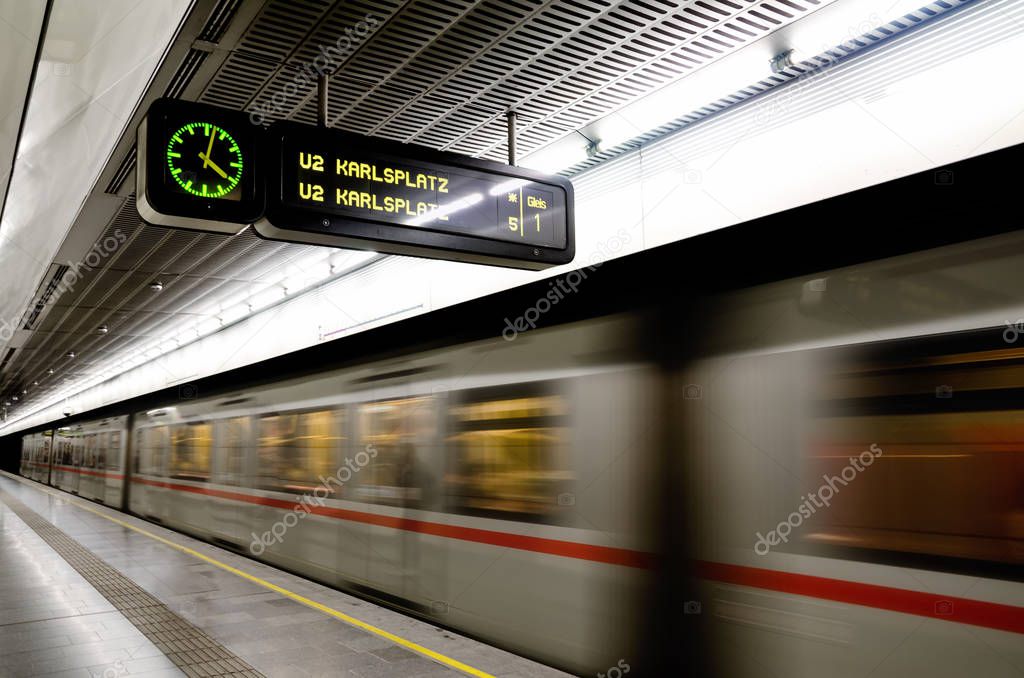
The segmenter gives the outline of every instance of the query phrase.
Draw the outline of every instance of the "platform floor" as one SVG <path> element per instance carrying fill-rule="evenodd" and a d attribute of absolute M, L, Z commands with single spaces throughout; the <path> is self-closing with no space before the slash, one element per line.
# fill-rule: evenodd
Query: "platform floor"
<path fill-rule="evenodd" d="M 5 473 L 0 473 L 0 678 L 30 676 L 116 678 L 123 676 L 329 676 L 373 678 L 430 677 L 466 675 L 535 678 L 569 675 L 528 660 L 133 517 Z"/>

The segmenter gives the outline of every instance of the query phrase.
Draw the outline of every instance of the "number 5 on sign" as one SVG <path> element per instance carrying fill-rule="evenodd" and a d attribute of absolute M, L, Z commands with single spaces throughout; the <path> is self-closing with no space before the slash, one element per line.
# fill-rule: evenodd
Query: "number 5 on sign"
<path fill-rule="evenodd" d="M 519 218 L 514 216 L 509 216 L 508 221 L 509 229 L 512 231 L 521 231 L 520 227 Z"/>

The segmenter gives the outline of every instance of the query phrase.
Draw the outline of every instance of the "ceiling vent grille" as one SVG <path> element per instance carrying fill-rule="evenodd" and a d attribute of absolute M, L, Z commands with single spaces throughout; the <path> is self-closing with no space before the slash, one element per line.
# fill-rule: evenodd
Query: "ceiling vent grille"
<path fill-rule="evenodd" d="M 2 362 L 0 362 L 0 372 L 3 372 L 6 368 L 16 351 L 14 348 L 10 348 L 6 353 Z"/>
<path fill-rule="evenodd" d="M 133 144 L 118 168 L 105 190 L 105 194 L 116 195 L 131 172 L 135 169 L 137 152 L 136 145 Z"/>
<path fill-rule="evenodd" d="M 202 95 L 200 100 L 241 110 L 259 111 L 265 120 L 290 119 L 308 123 L 316 122 L 315 82 L 310 73 L 325 50 L 334 55 L 337 67 L 329 94 L 329 122 L 332 127 L 502 161 L 507 157 L 505 111 L 515 109 L 520 115 L 519 148 L 523 156 L 820 8 L 824 0 L 766 0 L 759 2 L 638 0 L 610 3 L 596 0 L 503 2 L 498 0 L 366 0 L 360 3 L 316 1 L 297 6 L 273 0 L 260 11 Z"/>
<path fill-rule="evenodd" d="M 178 99 L 187 88 L 207 57 L 207 52 L 190 48 L 165 89 L 163 97 Z M 238 9 L 241 0 L 220 0 L 212 12 L 197 40 L 215 43 L 220 40 Z M 106 194 L 117 195 L 124 183 L 136 167 L 137 157 L 137 149 L 134 143 L 125 156 L 105 190 Z"/>
<path fill-rule="evenodd" d="M 33 329 L 39 317 L 47 304 L 52 298 L 70 267 L 66 265 L 59 265 L 51 277 L 26 319 L 22 329 L 29 330 Z"/>
<path fill-rule="evenodd" d="M 866 50 L 875 48 L 896 36 L 924 25 L 930 19 L 971 4 L 974 0 L 938 0 L 914 12 L 910 12 L 884 26 L 846 41 L 825 52 L 826 57 L 818 56 L 810 69 L 801 65 L 789 67 L 780 73 L 771 75 L 740 90 L 638 136 L 613 148 L 603 149 L 572 167 L 560 172 L 564 176 L 575 177 L 598 167 L 606 165 L 608 160 L 624 155 L 688 128 L 694 123 L 708 119 L 739 104 L 774 91 L 781 86 L 798 81 L 806 82 L 843 61 Z M 881 98 L 885 96 L 884 89 L 876 88 L 869 93 L 874 97 Z M 760 16 L 757 12 L 751 11 L 751 15 Z M 766 3 L 761 7 L 772 7 Z"/>
<path fill-rule="evenodd" d="M 220 0 L 212 12 L 203 30 L 199 35 L 199 39 L 204 41 L 216 43 L 220 41 L 226 31 L 239 7 L 242 0 Z"/>

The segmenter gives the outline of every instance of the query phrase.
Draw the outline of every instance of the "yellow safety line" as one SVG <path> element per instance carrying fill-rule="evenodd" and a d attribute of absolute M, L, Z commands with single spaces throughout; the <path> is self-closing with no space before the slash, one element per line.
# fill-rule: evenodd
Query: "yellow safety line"
<path fill-rule="evenodd" d="M 390 641 L 469 675 L 479 678 L 496 678 L 492 675 L 410 641 L 346 614 L 231 566 L 187 547 L 178 544 L 116 518 L 107 515 L 93 508 L 71 499 L 70 495 L 60 494 L 40 486 L 35 488 L 85 510 L 206 562 L 305 605 Z M 3 474 L 23 483 L 22 478 L 3 471 Z"/>

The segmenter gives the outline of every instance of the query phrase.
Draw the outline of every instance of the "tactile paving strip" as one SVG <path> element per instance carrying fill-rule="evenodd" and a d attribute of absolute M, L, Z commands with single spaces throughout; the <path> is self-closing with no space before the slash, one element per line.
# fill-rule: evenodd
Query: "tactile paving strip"
<path fill-rule="evenodd" d="M 242 677 L 263 677 L 261 673 L 232 653 L 200 629 L 176 614 L 158 600 L 19 500 L 0 489 L 0 501 L 5 504 L 81 575 L 179 668 L 188 676 L 208 678 L 225 676 Z"/>

